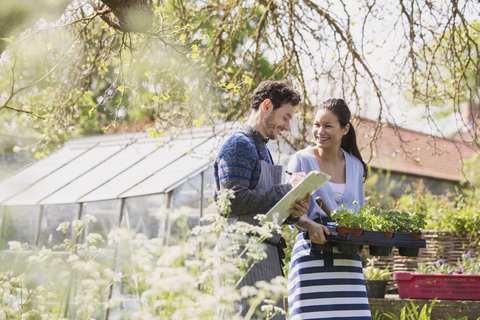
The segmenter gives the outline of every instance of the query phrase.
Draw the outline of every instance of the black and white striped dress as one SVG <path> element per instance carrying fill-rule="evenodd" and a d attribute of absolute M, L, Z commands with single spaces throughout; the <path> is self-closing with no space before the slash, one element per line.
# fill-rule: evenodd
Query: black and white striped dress
<path fill-rule="evenodd" d="M 310 240 L 305 240 L 301 231 L 297 237 L 294 249 L 292 253 L 292 262 L 290 266 L 288 287 L 289 295 L 289 320 L 310 319 L 333 319 L 337 320 L 346 319 L 370 320 L 371 316 L 368 301 L 362 269 L 362 264 L 360 256 L 340 253 L 334 248 L 332 252 L 311 251 L 309 245 Z"/>

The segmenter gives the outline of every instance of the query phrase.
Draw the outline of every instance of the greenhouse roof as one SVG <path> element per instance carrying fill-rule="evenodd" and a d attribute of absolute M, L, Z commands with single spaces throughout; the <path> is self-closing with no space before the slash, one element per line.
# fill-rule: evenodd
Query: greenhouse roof
<path fill-rule="evenodd" d="M 7 206 L 30 205 L 43 205 L 86 202 L 116 199 L 143 195 L 169 192 L 177 186 L 212 165 L 214 158 L 214 151 L 225 137 L 208 132 L 198 131 L 180 135 L 174 141 L 167 137 L 157 138 L 149 138 L 146 133 L 133 133 L 91 137 L 72 140 L 55 153 L 24 168 L 0 181 L 0 205 Z"/>

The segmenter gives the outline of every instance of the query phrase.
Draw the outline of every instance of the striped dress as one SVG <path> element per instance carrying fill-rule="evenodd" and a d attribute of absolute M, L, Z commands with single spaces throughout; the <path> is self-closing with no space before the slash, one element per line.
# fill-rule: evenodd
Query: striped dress
<path fill-rule="evenodd" d="M 338 320 L 347 319 L 370 320 L 371 317 L 362 269 L 361 256 L 339 253 L 334 246 L 332 252 L 311 251 L 309 246 L 310 240 L 304 240 L 304 233 L 300 232 L 296 239 L 292 255 L 288 278 L 288 288 L 289 320 L 310 319 L 327 319 Z M 363 167 L 359 160 L 344 152 L 346 161 L 346 188 L 343 196 L 337 204 L 330 184 L 326 184 L 313 194 L 311 203 L 315 203 L 314 198 L 321 196 L 331 211 L 336 210 L 342 204 L 346 204 L 346 209 L 358 210 L 360 206 L 364 205 Z M 289 172 L 307 172 L 320 169 L 313 149 L 310 147 L 295 154 L 288 165 Z M 307 215 L 313 220 L 318 220 L 321 214 L 323 218 L 327 218 L 326 214 L 316 205 L 312 205 Z M 360 205 L 354 205 L 353 201 L 358 201 Z"/>
<path fill-rule="evenodd" d="M 371 319 L 362 268 L 361 256 L 339 253 L 335 247 L 333 252 L 328 252 L 310 251 L 309 240 L 305 240 L 302 231 L 297 237 L 294 249 L 292 253 L 292 262 L 290 267 L 288 287 L 289 295 L 289 320 L 306 319 Z"/>

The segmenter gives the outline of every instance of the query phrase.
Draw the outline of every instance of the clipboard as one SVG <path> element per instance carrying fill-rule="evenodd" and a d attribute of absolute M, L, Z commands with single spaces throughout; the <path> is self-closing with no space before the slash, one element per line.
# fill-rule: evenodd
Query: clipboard
<path fill-rule="evenodd" d="M 272 222 L 276 223 L 280 225 L 290 216 L 290 213 L 286 211 L 294 206 L 291 204 L 298 198 L 305 198 L 308 192 L 312 193 L 316 191 L 328 181 L 332 177 L 324 173 L 317 171 L 310 171 L 307 175 L 302 182 L 297 185 L 288 193 L 273 207 L 268 211 L 264 219 L 259 222 L 261 226 L 266 222 Z"/>

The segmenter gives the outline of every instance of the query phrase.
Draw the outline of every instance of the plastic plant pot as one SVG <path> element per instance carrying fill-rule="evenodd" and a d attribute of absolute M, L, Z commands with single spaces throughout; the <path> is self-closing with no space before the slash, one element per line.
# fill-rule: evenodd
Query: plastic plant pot
<path fill-rule="evenodd" d="M 368 298 L 385 298 L 386 288 L 388 281 L 389 280 L 365 280 L 365 282 L 367 293 Z"/>
<path fill-rule="evenodd" d="M 337 248 L 339 252 L 347 254 L 360 254 L 362 250 L 363 246 L 363 245 L 350 244 L 344 243 L 340 243 L 340 242 L 337 244 Z"/>
<path fill-rule="evenodd" d="M 419 248 L 400 247 L 398 249 L 399 255 L 403 256 L 416 257 L 420 254 L 419 253 L 420 248 Z"/>
<path fill-rule="evenodd" d="M 392 251 L 393 247 L 389 246 L 374 246 L 370 245 L 369 247 L 369 251 L 370 255 L 375 256 L 388 256 L 392 254 Z"/>
<path fill-rule="evenodd" d="M 423 237 L 422 233 L 418 232 L 412 232 L 413 237 L 417 240 L 418 240 L 422 239 L 422 235 Z"/>
<path fill-rule="evenodd" d="M 328 251 L 332 251 L 333 244 L 331 241 L 327 241 L 327 242 L 323 244 L 313 243 L 315 242 L 310 242 L 310 244 L 311 250 L 320 251 L 324 251 L 324 252 Z"/>
<path fill-rule="evenodd" d="M 358 237 L 359 237 L 364 233 L 364 229 L 358 228 L 354 228 L 341 226 L 337 226 L 337 231 L 339 235 L 350 234 L 354 234 Z"/>
<path fill-rule="evenodd" d="M 383 234 L 385 238 L 389 239 L 393 238 L 394 234 L 394 232 L 392 231 L 382 231 Z"/>

